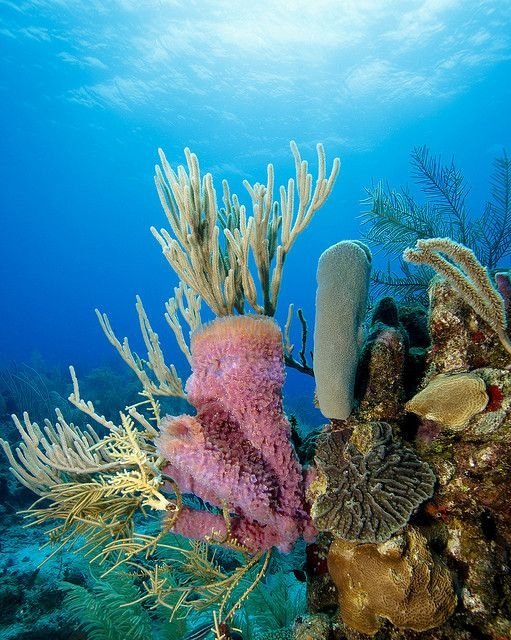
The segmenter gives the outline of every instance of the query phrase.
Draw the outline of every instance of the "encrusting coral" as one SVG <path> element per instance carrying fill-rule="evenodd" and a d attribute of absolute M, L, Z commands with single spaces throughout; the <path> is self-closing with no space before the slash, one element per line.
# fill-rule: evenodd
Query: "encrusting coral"
<path fill-rule="evenodd" d="M 449 571 L 438 559 L 433 558 L 425 537 L 416 528 L 409 526 L 402 535 L 381 544 L 358 544 L 339 539 L 334 540 L 328 556 L 329 571 L 339 591 L 340 610 L 343 621 L 349 626 L 364 634 L 375 635 L 385 618 L 398 627 L 423 631 L 440 625 L 448 618 L 455 608 L 457 600 Z"/>
<path fill-rule="evenodd" d="M 505 368 L 509 362 L 509 355 L 504 348 L 492 327 L 460 296 L 449 281 L 436 277 L 432 281 L 429 291 L 430 302 L 429 327 L 433 346 L 427 373 L 428 377 L 438 373 L 459 373 L 490 365 L 499 368 Z"/>
<path fill-rule="evenodd" d="M 315 458 L 320 477 L 316 481 L 317 487 L 311 486 L 309 493 L 314 499 L 311 511 L 313 521 L 318 530 L 327 531 L 344 540 L 360 542 L 383 542 L 405 525 L 414 511 L 433 494 L 435 477 L 429 465 L 419 459 L 411 448 L 402 444 L 393 434 L 391 426 L 385 422 L 358 423 L 352 432 L 345 430 L 335 430 L 320 435 Z"/>
<path fill-rule="evenodd" d="M 192 513 L 183 510 L 173 529 L 191 538 L 206 532 L 210 537 L 215 533 L 223 541 L 228 533 L 239 544 L 253 551 L 278 547 L 287 551 L 303 532 L 310 537 L 314 532 L 305 509 L 302 471 L 290 443 L 290 425 L 283 412 L 281 391 L 284 380 L 284 368 L 281 333 L 276 323 L 269 318 L 260 316 L 221 317 L 192 335 L 192 374 L 186 386 L 189 401 L 198 409 L 197 416 L 165 417 L 160 424 L 160 434 L 155 441 L 160 455 L 170 463 L 163 470 L 176 481 L 183 492 L 193 493 L 217 508 L 226 505 L 233 516 L 227 533 L 224 518 L 204 511 Z"/>
<path fill-rule="evenodd" d="M 509 552 L 511 545 L 511 498 L 509 478 L 511 471 L 511 376 L 509 370 L 493 367 L 471 370 L 484 381 L 489 398 L 485 410 L 472 416 L 460 429 L 447 428 L 438 423 L 421 419 L 416 438 L 416 446 L 435 469 L 439 479 L 433 512 L 445 530 L 447 557 L 452 566 L 457 566 L 460 577 L 460 594 L 466 624 L 491 637 L 509 637 L 511 633 L 511 582 L 509 574 Z M 488 354 L 482 349 L 481 356 L 485 359 Z"/>
<path fill-rule="evenodd" d="M 508 327 L 507 275 L 501 274 L 495 293 L 489 292 L 487 297 L 503 296 L 492 305 L 496 319 L 489 318 L 489 306 L 480 314 L 480 303 L 462 291 L 464 284 L 436 278 L 430 288 L 430 326 L 432 341 L 423 388 L 406 406 L 420 416 L 414 444 L 420 455 L 432 465 L 438 478 L 437 491 L 425 512 L 437 519 L 437 527 L 445 541 L 443 554 L 450 566 L 456 569 L 462 610 L 459 618 L 455 616 L 443 628 L 447 638 L 462 637 L 469 629 L 469 636 L 508 637 L 511 633 L 511 585 L 508 568 L 511 522 L 509 482 L 511 467 L 510 409 L 511 397 L 511 378 L 509 370 L 509 355 L 499 330 Z M 465 253 L 462 249 L 455 249 L 456 256 L 463 262 Z M 487 276 L 482 276 L 481 286 L 487 286 Z M 465 276 L 458 272 L 453 276 L 457 280 Z M 482 267 L 475 267 L 474 271 L 480 275 Z"/>
<path fill-rule="evenodd" d="M 296 625 L 294 631 L 293 640 L 327 640 L 331 635 L 330 621 L 328 616 L 319 614 L 321 615 L 312 615 L 306 616 L 299 620 Z"/>

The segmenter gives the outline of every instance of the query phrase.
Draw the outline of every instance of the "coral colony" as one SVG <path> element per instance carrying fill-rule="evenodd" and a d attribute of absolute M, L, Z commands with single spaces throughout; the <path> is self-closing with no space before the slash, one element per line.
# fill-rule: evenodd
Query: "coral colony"
<path fill-rule="evenodd" d="M 287 253 L 331 193 L 340 166 L 337 158 L 328 173 L 323 148 L 318 144 L 318 174 L 315 180 L 292 142 L 296 173 L 275 202 L 273 166 L 269 164 L 267 185 L 244 183 L 251 200 L 247 209 L 223 182 L 223 205 L 220 209 L 211 175 L 201 176 L 197 158 L 186 150 L 187 166 L 173 170 L 162 153 L 155 181 L 171 230 L 152 231 L 181 283 L 166 305 L 166 318 L 193 371 L 184 386 L 174 366 L 167 363 L 140 299 L 136 304 L 148 357 L 141 359 L 114 332 L 106 315 L 97 313 L 105 334 L 141 382 L 143 401 L 121 411 L 116 424 L 99 414 L 92 403 L 82 399 L 74 369 L 71 402 L 98 425 L 97 430 L 68 423 L 61 414 L 41 428 L 26 414 L 15 422 L 22 439 L 16 451 L 2 441 L 15 477 L 41 497 L 26 514 L 36 523 L 51 524 L 50 541 L 59 548 L 79 543 L 106 578 L 126 566 L 139 575 L 137 604 L 165 610 L 172 620 L 181 612 L 208 610 L 212 620 L 194 638 L 212 633 L 217 640 L 239 637 L 234 628 L 259 587 L 267 581 L 272 554 L 292 552 L 300 540 L 307 545 L 305 570 L 308 612 L 285 630 L 265 629 L 258 638 L 358 640 L 363 637 L 434 640 L 511 637 L 511 581 L 509 575 L 511 482 L 511 344 L 508 332 L 511 284 L 505 271 L 493 277 L 459 237 L 416 237 L 404 254 L 404 286 L 416 291 L 427 272 L 430 308 L 382 297 L 366 319 L 372 253 L 359 241 L 342 241 L 326 250 L 318 264 L 313 366 L 306 359 L 307 324 L 301 313 L 302 347 L 297 360 L 290 341 L 291 307 L 282 332 L 274 318 Z M 315 376 L 317 404 L 328 422 L 314 438 L 314 454 L 292 444 L 292 428 L 281 403 L 285 364 Z M 372 193 L 373 239 L 399 246 L 398 213 L 408 219 L 407 240 L 418 209 L 411 200 L 379 189 Z M 509 254 L 509 201 L 511 167 L 507 158 L 500 163 L 492 216 L 491 262 Z M 424 149 L 415 152 L 415 162 L 449 194 L 454 173 L 442 172 Z M 185 397 L 196 411 L 194 415 L 162 415 L 159 397 Z M 442 228 L 459 230 L 465 215 L 453 209 Z M 207 325 L 200 320 L 202 302 L 218 317 Z M 389 287 L 399 280 L 377 274 L 376 283 Z"/>

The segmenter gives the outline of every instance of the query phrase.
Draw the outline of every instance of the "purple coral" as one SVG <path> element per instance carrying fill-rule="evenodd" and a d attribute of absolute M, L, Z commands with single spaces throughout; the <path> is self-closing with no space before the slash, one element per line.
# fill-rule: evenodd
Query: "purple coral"
<path fill-rule="evenodd" d="M 495 274 L 495 280 L 498 290 L 502 297 L 504 301 L 507 317 L 509 323 L 509 318 L 511 314 L 511 286 L 510 271 L 506 272 L 500 272 Z"/>
<path fill-rule="evenodd" d="M 301 468 L 290 443 L 290 426 L 283 412 L 281 391 L 284 378 L 282 342 L 279 326 L 269 318 L 257 316 L 240 316 L 217 319 L 194 334 L 191 347 L 193 372 L 187 383 L 188 400 L 199 410 L 196 416 L 167 417 L 163 419 L 157 444 L 160 455 L 170 462 L 164 471 L 174 478 L 183 492 L 193 493 L 213 505 L 228 508 L 233 515 L 231 533 L 239 543 L 252 550 L 266 549 L 275 546 L 287 551 L 301 534 L 311 537 L 315 533 L 304 505 L 304 486 Z M 223 535 L 226 531 L 223 517 L 209 513 L 185 510 L 176 523 L 174 530 L 190 537 L 203 537 L 214 532 Z"/>

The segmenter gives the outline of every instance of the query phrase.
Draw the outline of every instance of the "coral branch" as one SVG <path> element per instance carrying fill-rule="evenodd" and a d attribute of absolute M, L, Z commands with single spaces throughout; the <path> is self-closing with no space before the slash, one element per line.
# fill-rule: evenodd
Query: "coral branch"
<path fill-rule="evenodd" d="M 301 372 L 314 377 L 314 372 L 311 364 L 307 363 L 306 350 L 308 331 L 307 323 L 303 313 L 302 309 L 298 309 L 297 313 L 301 326 L 301 348 L 299 354 L 299 360 L 296 360 L 293 356 L 294 345 L 290 342 L 290 328 L 293 316 L 294 308 L 294 304 L 289 304 L 288 314 L 283 334 L 283 343 L 285 364 L 291 368 L 297 369 Z"/>
<path fill-rule="evenodd" d="M 181 380 L 173 364 L 167 367 L 159 342 L 158 335 L 153 331 L 140 298 L 137 296 L 136 308 L 143 337 L 148 353 L 148 363 L 143 362 L 137 355 L 132 352 L 127 337 L 121 343 L 117 338 L 111 326 L 108 316 L 96 309 L 96 313 L 102 329 L 109 341 L 114 347 L 127 365 L 133 370 L 146 392 L 151 395 L 185 397 Z M 154 374 L 156 382 L 147 374 L 146 367 Z"/>
<path fill-rule="evenodd" d="M 57 409 L 57 422 L 54 426 L 49 420 L 45 420 L 44 431 L 35 422 L 31 422 L 28 413 L 23 413 L 23 423 L 14 414 L 12 417 L 22 439 L 16 450 L 16 458 L 7 440 L 0 440 L 0 444 L 8 457 L 12 472 L 21 483 L 38 495 L 43 496 L 53 487 L 62 483 L 62 473 L 81 474 L 89 474 L 119 468 L 119 462 L 115 461 L 103 450 L 99 450 L 95 447 L 102 441 L 92 428 L 88 426 L 83 430 L 66 422 L 61 412 Z"/>
<path fill-rule="evenodd" d="M 505 350 L 511 354 L 511 342 L 507 333 L 507 321 L 504 301 L 493 285 L 486 268 L 480 264 L 473 252 L 466 247 L 447 238 L 418 239 L 415 249 L 407 249 L 404 254 L 404 259 L 415 264 L 425 264 L 431 267 L 439 274 L 446 278 L 457 292 L 496 333 Z"/>
<path fill-rule="evenodd" d="M 301 159 L 296 144 L 292 141 L 291 148 L 295 159 L 296 185 L 298 208 L 295 213 L 295 180 L 290 179 L 286 188 L 280 186 L 280 204 L 274 200 L 274 169 L 272 164 L 268 164 L 266 185 L 244 183 L 252 202 L 252 215 L 248 216 L 246 209 L 230 191 L 227 182 L 223 183 L 224 211 L 218 211 L 216 192 L 211 174 L 201 177 L 197 156 L 186 149 L 187 170 L 180 165 L 175 173 L 160 149 L 161 168 L 157 166 L 155 180 L 159 196 L 173 234 L 164 229 L 158 232 L 153 226 L 151 230 L 161 247 L 165 256 L 180 279 L 201 296 L 216 315 L 220 316 L 243 312 L 246 302 L 258 313 L 274 316 L 282 279 L 282 271 L 285 258 L 300 233 L 305 229 L 332 191 L 340 166 L 339 158 L 334 159 L 330 175 L 326 178 L 326 160 L 322 145 L 317 145 L 318 161 L 318 174 L 314 192 L 307 162 Z M 249 268 L 251 257 L 256 264 L 258 284 Z M 257 298 L 262 293 L 262 301 Z"/>

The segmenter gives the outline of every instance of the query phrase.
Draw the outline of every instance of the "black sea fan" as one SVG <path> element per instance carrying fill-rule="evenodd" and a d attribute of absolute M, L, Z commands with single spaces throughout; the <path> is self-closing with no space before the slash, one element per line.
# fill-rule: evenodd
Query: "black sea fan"
<path fill-rule="evenodd" d="M 411 155 L 411 161 L 414 180 L 425 198 L 421 204 L 408 190 L 397 191 L 381 182 L 367 190 L 368 198 L 363 202 L 369 207 L 361 216 L 366 228 L 365 239 L 379 248 L 390 257 L 399 258 L 405 249 L 415 245 L 419 238 L 447 237 L 472 249 L 480 262 L 491 270 L 497 267 L 502 260 L 511 255 L 511 162 L 505 151 L 495 160 L 491 184 L 491 197 L 478 217 L 473 215 L 469 209 L 466 201 L 469 189 L 461 172 L 454 163 L 443 164 L 439 156 L 433 156 L 425 145 L 414 149 Z M 406 269 L 400 260 L 400 273 L 393 273 L 390 268 L 386 271 L 374 271 L 373 278 L 377 295 L 393 295 L 405 301 L 424 295 L 433 272 L 429 269 Z"/>

